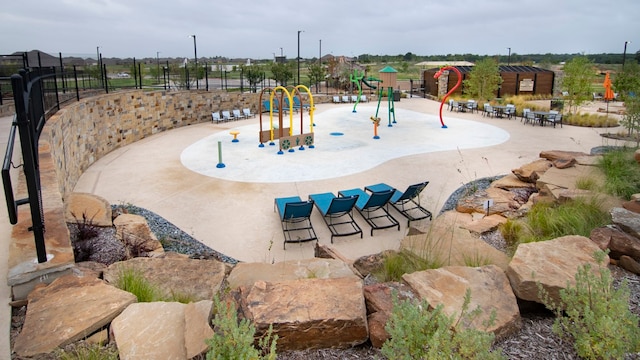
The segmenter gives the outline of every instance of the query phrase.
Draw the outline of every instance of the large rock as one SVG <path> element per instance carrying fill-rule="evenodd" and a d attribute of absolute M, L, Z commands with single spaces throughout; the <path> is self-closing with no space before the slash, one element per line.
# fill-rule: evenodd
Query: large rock
<path fill-rule="evenodd" d="M 235 289 L 241 286 L 252 286 L 256 281 L 275 282 L 289 280 L 315 278 L 323 279 L 328 278 L 336 278 L 347 277 L 356 279 L 360 279 L 350 268 L 347 264 L 339 260 L 320 258 L 310 258 L 312 259 L 292 260 L 273 264 L 263 263 L 238 263 L 232 270 L 227 279 L 227 282 L 230 289 Z"/>
<path fill-rule="evenodd" d="M 491 183 L 491 187 L 495 187 L 507 190 L 512 189 L 520 189 L 524 188 L 531 189 L 535 189 L 535 182 L 526 182 L 519 179 L 516 175 L 512 173 L 513 174 L 508 174 L 495 181 Z"/>
<path fill-rule="evenodd" d="M 107 200 L 97 195 L 88 193 L 70 193 L 64 200 L 65 220 L 70 223 L 75 223 L 75 222 L 105 227 L 113 225 L 112 220 L 112 211 L 111 206 Z"/>
<path fill-rule="evenodd" d="M 77 277 L 70 274 L 57 279 L 47 286 L 36 289 L 29 294 L 27 312 L 22 330 L 15 340 L 13 351 L 22 356 L 32 356 L 53 351 L 56 347 L 61 347 L 84 338 L 107 325 L 129 305 L 136 301 L 136 297 L 132 294 L 113 287 L 94 277 Z"/>
<path fill-rule="evenodd" d="M 129 253 L 129 257 L 146 256 L 161 256 L 164 252 L 163 247 L 151 230 L 145 218 L 139 215 L 131 214 L 121 214 L 114 219 L 113 223 L 116 229 L 116 236 L 125 246 Z"/>
<path fill-rule="evenodd" d="M 130 306 L 112 321 L 111 332 L 117 346 L 120 359 L 174 359 L 178 360 L 189 359 L 207 350 L 206 340 L 212 336 L 213 332 L 208 324 L 213 302 L 209 300 L 205 300 L 195 303 L 185 304 L 174 302 L 137 303 Z"/>
<path fill-rule="evenodd" d="M 362 282 L 359 278 L 348 277 L 332 279 L 303 279 L 270 283 L 258 280 L 253 286 L 240 288 L 241 307 L 247 318 L 251 320 L 256 327 L 256 336 L 262 336 L 271 324 L 275 335 L 279 336 L 277 344 L 279 350 L 317 349 L 322 348 L 349 348 L 366 342 L 368 338 L 367 317 Z"/>
<path fill-rule="evenodd" d="M 578 268 L 586 264 L 591 264 L 593 271 L 597 272 L 600 267 L 594 258 L 594 254 L 601 249 L 592 241 L 584 236 L 570 235 L 551 240 L 532 243 L 520 244 L 511 260 L 506 273 L 516 296 L 521 299 L 534 302 L 543 303 L 539 293 L 538 284 L 542 286 L 556 304 L 560 302 L 560 290 L 565 288 L 569 285 L 575 285 L 575 278 Z M 603 266 L 609 263 L 609 259 L 607 255 L 604 260 Z"/>
<path fill-rule="evenodd" d="M 530 163 L 522 166 L 516 169 L 512 169 L 512 173 L 520 180 L 527 183 L 531 183 L 535 184 L 542 174 L 552 167 L 552 162 L 542 159 L 540 159 Z"/>
<path fill-rule="evenodd" d="M 590 155 L 586 153 L 580 152 L 571 151 L 553 150 L 548 151 L 541 151 L 539 157 L 553 162 L 557 161 L 566 162 L 572 162 L 577 163 L 577 158 L 589 157 Z"/>
<path fill-rule="evenodd" d="M 640 238 L 640 215 L 636 213 L 623 208 L 613 208 L 611 211 L 612 221 L 615 225 L 619 226 L 622 230 L 637 238 Z"/>
<path fill-rule="evenodd" d="M 493 265 L 487 266 L 477 267 L 451 266 L 437 269 L 421 271 L 403 275 L 403 280 L 424 300 L 433 308 L 441 305 L 445 314 L 459 318 L 461 313 L 466 291 L 470 289 L 471 297 L 469 307 L 469 312 L 478 307 L 483 311 L 480 315 L 473 319 L 462 319 L 464 326 L 494 332 L 497 338 L 502 338 L 520 330 L 521 320 L 517 301 L 503 270 Z M 494 325 L 487 327 L 483 324 L 491 318 L 493 312 L 496 316 Z"/>
<path fill-rule="evenodd" d="M 385 341 L 389 339 L 390 337 L 385 328 L 388 320 L 393 310 L 393 297 L 396 296 L 398 300 L 414 299 L 418 296 L 405 283 L 391 282 L 389 283 L 381 283 L 365 286 L 364 293 L 368 314 L 369 339 L 374 347 L 381 348 Z"/>
<path fill-rule="evenodd" d="M 501 214 L 518 210 L 523 203 L 518 202 L 515 194 L 507 190 L 495 187 L 489 187 L 488 189 L 477 191 L 470 195 L 464 197 L 459 200 L 456 206 L 456 211 L 463 213 L 478 213 L 490 215 L 491 214 Z M 485 208 L 488 199 L 494 203 L 487 209 Z"/>
<path fill-rule="evenodd" d="M 608 248 L 610 251 L 609 256 L 614 259 L 618 259 L 622 256 L 625 255 L 637 260 L 640 260 L 640 239 L 630 235 L 622 231 L 615 226 L 607 226 L 594 229 L 590 235 L 591 240 L 598 244 L 600 248 L 604 250 Z"/>
<path fill-rule="evenodd" d="M 225 276 L 225 264 L 216 260 L 199 260 L 176 257 L 169 258 L 136 258 L 112 264 L 104 272 L 104 280 L 114 284 L 124 269 L 131 269 L 138 272 L 151 283 L 157 286 L 167 298 L 175 295 L 186 296 L 194 301 L 209 300 L 219 291 Z"/>

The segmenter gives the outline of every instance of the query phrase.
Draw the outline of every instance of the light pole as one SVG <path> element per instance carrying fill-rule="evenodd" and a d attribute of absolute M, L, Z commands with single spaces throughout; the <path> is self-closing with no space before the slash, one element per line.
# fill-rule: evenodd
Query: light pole
<path fill-rule="evenodd" d="M 281 57 L 283 57 L 283 49 L 281 46 L 280 49 Z"/>
<path fill-rule="evenodd" d="M 194 50 L 195 68 L 196 90 L 197 89 L 199 88 L 198 83 L 198 72 L 197 55 L 196 36 L 195 34 L 189 36 L 193 38 Z"/>
<path fill-rule="evenodd" d="M 157 82 L 159 82 L 159 72 L 160 68 L 159 65 L 159 53 L 161 52 L 157 52 L 156 54 L 157 66 Z"/>
<path fill-rule="evenodd" d="M 624 46 L 623 58 L 622 63 L 622 68 L 624 69 L 626 54 L 627 47 L 628 43 L 632 42 L 630 41 L 625 41 Z"/>
<path fill-rule="evenodd" d="M 300 82 L 300 33 L 304 31 L 298 29 L 297 34 L 297 39 L 298 43 L 297 50 L 297 83 L 299 86 Z"/>
<path fill-rule="evenodd" d="M 510 47 L 506 48 L 508 49 L 508 65 L 510 65 L 511 47 L 510 49 Z"/>
<path fill-rule="evenodd" d="M 320 38 L 319 43 L 319 55 L 318 62 L 321 67 L 322 47 L 322 41 Z"/>

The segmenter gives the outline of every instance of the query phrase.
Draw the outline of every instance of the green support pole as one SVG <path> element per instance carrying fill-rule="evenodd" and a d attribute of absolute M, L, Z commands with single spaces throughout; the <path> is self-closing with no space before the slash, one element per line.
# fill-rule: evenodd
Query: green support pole
<path fill-rule="evenodd" d="M 224 168 L 225 166 L 225 165 L 222 161 L 222 142 L 220 141 L 218 141 L 218 164 L 215 166 L 218 168 Z"/>

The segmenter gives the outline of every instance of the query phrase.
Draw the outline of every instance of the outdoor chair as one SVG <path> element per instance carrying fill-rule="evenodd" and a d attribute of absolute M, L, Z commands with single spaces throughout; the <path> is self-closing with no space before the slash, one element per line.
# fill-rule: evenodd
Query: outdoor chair
<path fill-rule="evenodd" d="M 340 97 L 338 96 L 333 96 L 333 103 L 340 103 L 341 101 L 340 102 Z"/>
<path fill-rule="evenodd" d="M 333 193 L 328 192 L 308 195 L 322 215 L 325 222 L 331 232 L 331 243 L 333 243 L 333 237 L 347 236 L 356 234 L 360 234 L 361 239 L 363 236 L 363 232 L 353 218 L 353 209 L 359 196 L 336 197 Z"/>
<path fill-rule="evenodd" d="M 484 105 L 484 111 L 483 116 L 486 116 L 493 117 L 497 116 L 497 111 L 488 103 Z"/>
<path fill-rule="evenodd" d="M 228 121 L 232 120 L 232 118 L 230 112 L 225 110 L 226 111 L 222 111 L 222 118 L 224 121 Z"/>
<path fill-rule="evenodd" d="M 222 121 L 221 117 L 219 112 L 212 112 L 212 122 L 214 122 L 218 123 Z"/>
<path fill-rule="evenodd" d="M 455 109 L 457 111 L 459 111 L 459 103 L 456 101 L 454 101 L 451 103 L 451 107 L 450 111 L 453 111 Z"/>
<path fill-rule="evenodd" d="M 308 110 L 310 109 L 310 104 L 302 104 L 300 99 L 297 95 L 293 98 L 294 102 L 294 108 Z"/>
<path fill-rule="evenodd" d="M 469 110 L 472 114 L 475 108 L 476 112 L 477 110 L 477 103 L 475 100 L 471 99 L 469 101 L 468 99 L 466 106 L 467 110 Z"/>
<path fill-rule="evenodd" d="M 424 219 L 432 219 L 432 213 L 425 208 L 420 203 L 420 194 L 430 182 L 426 181 L 421 183 L 410 185 L 404 192 L 397 190 L 390 186 L 384 183 L 381 183 L 365 187 L 365 190 L 371 192 L 378 192 L 393 189 L 394 192 L 389 202 L 396 210 L 408 219 L 407 226 L 410 226 L 411 221 L 416 221 Z"/>
<path fill-rule="evenodd" d="M 526 117 L 524 121 L 524 124 L 531 123 L 532 126 L 535 126 L 536 122 L 538 122 L 540 121 L 538 117 L 533 112 L 529 111 L 528 113 L 527 111 Z"/>
<path fill-rule="evenodd" d="M 243 114 L 246 119 L 247 117 L 247 119 L 251 117 L 251 118 L 255 117 L 255 114 L 251 113 L 251 110 L 248 108 L 244 108 L 243 110 Z"/>
<path fill-rule="evenodd" d="M 504 116 L 505 114 L 507 118 L 510 119 L 515 116 L 516 112 L 516 110 L 515 105 L 511 104 L 507 104 L 504 111 Z"/>
<path fill-rule="evenodd" d="M 355 207 L 371 228 L 370 236 L 373 236 L 373 231 L 376 230 L 397 227 L 400 232 L 400 223 L 389 213 L 385 207 L 392 196 L 395 190 L 391 189 L 378 192 L 374 192 L 370 194 L 359 188 L 352 189 L 339 191 L 338 195 L 342 197 L 353 196 L 358 196 Z"/>
<path fill-rule="evenodd" d="M 274 212 L 277 207 L 281 223 L 284 236 L 284 248 L 286 251 L 286 243 L 297 243 L 309 241 L 318 240 L 310 219 L 314 204 L 312 200 L 306 201 L 302 201 L 299 196 L 276 198 L 274 201 Z"/>
<path fill-rule="evenodd" d="M 241 119 L 245 117 L 241 114 L 241 113 L 239 109 L 233 109 L 232 111 L 233 119 Z"/>
<path fill-rule="evenodd" d="M 525 108 L 522 113 L 521 122 L 525 122 L 526 118 L 528 114 L 531 110 L 529 108 Z"/>
<path fill-rule="evenodd" d="M 562 114 L 549 112 L 551 114 L 544 118 L 544 121 L 553 124 L 554 129 L 556 126 L 556 124 L 560 124 L 561 128 L 562 126 Z"/>
<path fill-rule="evenodd" d="M 340 98 L 343 100 L 340 100 L 344 103 L 349 103 L 350 101 L 350 100 L 349 96 L 345 95 Z"/>
<path fill-rule="evenodd" d="M 368 102 L 368 99 L 366 95 L 361 95 L 360 98 L 360 102 Z"/>
<path fill-rule="evenodd" d="M 352 103 L 358 102 L 358 96 L 356 95 L 352 95 L 351 98 L 351 102 L 354 102 Z"/>

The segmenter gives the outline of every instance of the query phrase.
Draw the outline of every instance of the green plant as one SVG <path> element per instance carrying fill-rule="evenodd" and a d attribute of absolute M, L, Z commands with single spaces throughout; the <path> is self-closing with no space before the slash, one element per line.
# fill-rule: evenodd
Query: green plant
<path fill-rule="evenodd" d="M 597 182 L 594 178 L 590 177 L 580 177 L 576 179 L 575 185 L 576 189 L 595 191 L 599 190 L 599 186 Z"/>
<path fill-rule="evenodd" d="M 637 192 L 640 187 L 640 170 L 634 158 L 634 153 L 635 149 L 627 148 L 621 148 L 623 149 L 610 151 L 604 154 L 598 164 L 599 168 L 602 170 L 606 177 L 605 188 L 609 194 L 626 199 L 630 199 L 631 195 Z"/>
<path fill-rule="evenodd" d="M 495 337 L 493 333 L 465 327 L 463 323 L 473 321 L 482 311 L 478 308 L 469 312 L 468 309 L 471 298 L 471 291 L 467 289 L 461 313 L 457 320 L 455 315 L 447 316 L 443 311 L 443 306 L 439 305 L 429 312 L 429 304 L 425 300 L 419 304 L 415 304 L 407 300 L 400 302 L 395 294 L 393 300 L 394 304 L 392 313 L 385 327 L 391 338 L 385 342 L 382 348 L 382 354 L 391 359 L 503 359 L 501 352 L 491 352 L 490 349 Z M 495 319 L 494 312 L 489 323 L 483 324 L 488 328 Z"/>
<path fill-rule="evenodd" d="M 436 256 L 419 256 L 408 250 L 402 250 L 400 251 L 387 254 L 384 258 L 382 268 L 374 275 L 381 281 L 400 281 L 404 274 L 422 270 L 439 268 L 443 266 L 444 262 Z"/>
<path fill-rule="evenodd" d="M 629 311 L 629 288 L 625 280 L 618 289 L 613 289 L 613 281 L 609 269 L 602 265 L 604 258 L 604 252 L 600 251 L 594 256 L 601 266 L 597 273 L 593 271 L 590 264 L 580 266 L 575 276 L 575 286 L 568 285 L 565 289 L 560 290 L 560 304 L 554 303 L 539 283 L 538 287 L 545 305 L 557 314 L 553 327 L 554 333 L 559 336 L 572 338 L 575 342 L 574 347 L 580 357 L 588 359 L 622 359 L 626 353 L 640 351 L 640 332 L 638 316 Z"/>
<path fill-rule="evenodd" d="M 273 335 L 272 326 L 270 325 L 268 331 L 262 338 L 258 340 L 258 350 L 254 346 L 254 337 L 256 330 L 254 326 L 246 319 L 238 320 L 236 307 L 233 303 L 221 301 L 217 296 L 213 299 L 214 305 L 215 316 L 213 320 L 214 330 L 214 336 L 206 341 L 210 348 L 206 356 L 207 360 L 217 359 L 222 360 L 249 359 L 265 359 L 276 360 L 276 355 L 277 335 Z"/>
<path fill-rule="evenodd" d="M 72 212 L 71 214 L 73 217 L 77 226 L 78 231 L 77 234 L 77 240 L 81 241 L 88 240 L 97 236 L 98 234 L 98 230 L 97 226 L 93 224 L 93 220 L 96 214 L 90 218 L 88 217 L 86 213 L 82 212 L 82 220 L 78 219 L 75 213 Z"/>
<path fill-rule="evenodd" d="M 610 214 L 602 209 L 597 198 L 578 198 L 561 204 L 539 202 L 533 205 L 526 217 L 526 225 L 518 238 L 517 243 L 523 243 L 548 240 L 567 235 L 580 235 L 588 237 L 593 229 L 610 223 Z"/>
<path fill-rule="evenodd" d="M 509 247 L 513 248 L 517 245 L 520 238 L 525 230 L 525 224 L 521 220 L 513 219 L 508 219 L 507 221 L 499 226 L 499 230 L 506 242 Z"/>
<path fill-rule="evenodd" d="M 85 342 L 81 342 L 70 346 L 69 346 L 64 349 L 60 349 L 55 352 L 57 358 L 61 360 L 118 360 L 118 352 L 114 347 L 108 346 L 102 346 L 98 344 L 90 344 Z"/>
<path fill-rule="evenodd" d="M 141 272 L 130 267 L 122 267 L 119 272 L 116 282 L 116 287 L 133 294 L 137 297 L 138 302 L 148 302 L 159 301 L 161 297 L 159 289 L 148 281 L 142 274 Z"/>
<path fill-rule="evenodd" d="M 492 264 L 491 260 L 487 257 L 482 255 L 477 251 L 476 251 L 471 254 L 463 253 L 462 255 L 465 266 L 472 267 L 479 267 Z"/>

